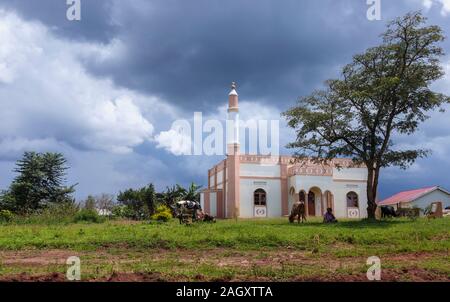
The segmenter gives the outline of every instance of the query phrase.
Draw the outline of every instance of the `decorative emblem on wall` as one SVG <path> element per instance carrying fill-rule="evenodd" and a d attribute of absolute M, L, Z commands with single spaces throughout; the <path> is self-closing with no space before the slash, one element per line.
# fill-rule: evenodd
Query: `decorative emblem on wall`
<path fill-rule="evenodd" d="M 359 209 L 357 208 L 348 208 L 348 218 L 360 218 L 360 216 Z"/>
<path fill-rule="evenodd" d="M 254 216 L 258 218 L 262 218 L 267 217 L 267 207 L 265 206 L 255 206 L 254 209 Z"/>

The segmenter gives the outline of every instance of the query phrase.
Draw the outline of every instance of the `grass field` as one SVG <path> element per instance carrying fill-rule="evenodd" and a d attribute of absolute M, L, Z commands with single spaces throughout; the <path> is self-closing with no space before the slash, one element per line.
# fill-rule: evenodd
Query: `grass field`
<path fill-rule="evenodd" d="M 166 223 L 137 223 L 125 221 L 112 221 L 100 224 L 10 225 L 0 225 L 0 280 L 48 280 L 63 281 L 67 266 L 65 262 L 69 256 L 80 256 L 82 280 L 115 281 L 207 281 L 211 280 L 240 281 L 336 280 L 349 281 L 366 281 L 367 261 L 368 256 L 378 256 L 381 260 L 383 280 L 425 281 L 430 280 L 450 281 L 450 218 L 434 220 L 420 219 L 416 221 L 394 220 L 373 223 L 362 221 L 343 221 L 333 225 L 324 225 L 317 219 L 301 225 L 287 223 L 287 219 L 245 220 L 229 220 L 219 221 L 215 224 L 196 224 L 189 226 L 180 226 L 176 220 Z"/>

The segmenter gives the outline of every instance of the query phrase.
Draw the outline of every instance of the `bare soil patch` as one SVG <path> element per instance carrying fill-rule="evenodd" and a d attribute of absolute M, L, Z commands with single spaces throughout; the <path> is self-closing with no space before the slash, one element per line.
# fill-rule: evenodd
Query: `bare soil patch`
<path fill-rule="evenodd" d="M 309 251 L 290 249 L 249 251 L 222 249 L 198 250 L 170 250 L 158 249 L 138 250 L 128 249 L 110 250 L 103 248 L 96 251 L 38 250 L 10 251 L 0 251 L 0 262 L 4 267 L 29 268 L 35 273 L 23 273 L 0 276 L 0 281 L 49 282 L 59 282 L 66 281 L 65 275 L 60 273 L 39 273 L 39 269 L 48 270 L 53 265 L 57 265 L 64 269 L 68 256 L 78 256 L 87 265 L 92 267 L 108 265 L 112 263 L 117 264 L 118 269 L 111 273 L 101 276 L 93 277 L 83 281 L 112 282 L 148 282 L 171 281 L 271 281 L 279 279 L 270 277 L 253 276 L 250 272 L 255 268 L 267 268 L 275 270 L 281 270 L 287 266 L 291 267 L 308 268 L 312 271 L 308 275 L 283 277 L 283 281 L 314 282 L 336 281 L 341 282 L 367 282 L 366 274 L 361 272 L 361 267 L 365 265 L 366 257 L 335 257 L 329 254 L 319 254 Z M 442 271 L 420 268 L 420 264 L 426 261 L 434 259 L 449 259 L 448 253 L 427 252 L 409 253 L 382 256 L 382 262 L 399 264 L 401 268 L 382 268 L 382 281 L 450 281 L 450 275 Z M 226 269 L 234 269 L 240 272 L 233 277 L 226 276 L 217 278 L 212 276 L 198 274 L 193 277 L 187 277 L 183 275 L 168 274 L 170 269 L 148 273 L 121 269 L 129 264 L 138 263 L 155 263 L 169 259 L 173 259 L 194 269 L 200 265 L 211 266 Z M 320 270 L 327 273 L 314 273 Z"/>
<path fill-rule="evenodd" d="M 26 251 L 0 251 L 0 262 L 4 265 L 24 264 L 25 265 L 38 265 L 61 264 L 65 264 L 66 260 L 71 256 L 77 255 L 77 253 L 72 251 L 62 250 L 30 250 Z"/>
<path fill-rule="evenodd" d="M 58 273 L 54 273 L 42 275 L 32 275 L 24 273 L 16 275 L 1 277 L 0 278 L 0 282 L 63 282 L 67 281 L 66 277 L 64 274 Z"/>

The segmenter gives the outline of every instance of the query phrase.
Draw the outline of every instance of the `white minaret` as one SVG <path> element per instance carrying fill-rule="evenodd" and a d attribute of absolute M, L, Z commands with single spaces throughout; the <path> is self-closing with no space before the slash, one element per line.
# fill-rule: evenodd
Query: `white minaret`
<path fill-rule="evenodd" d="M 235 218 L 240 216 L 240 158 L 239 153 L 240 149 L 239 136 L 239 117 L 238 98 L 238 94 L 236 91 L 236 83 L 233 81 L 229 95 L 228 113 L 227 128 L 227 148 L 226 171 L 228 178 L 228 182 L 225 182 L 226 188 L 225 208 L 226 218 Z"/>
<path fill-rule="evenodd" d="M 236 83 L 233 81 L 229 95 L 228 114 L 227 140 L 227 148 L 228 154 L 236 154 L 236 152 L 239 152 L 239 143 L 240 145 L 239 136 L 239 115 L 238 98 L 238 94 L 236 90 Z"/>

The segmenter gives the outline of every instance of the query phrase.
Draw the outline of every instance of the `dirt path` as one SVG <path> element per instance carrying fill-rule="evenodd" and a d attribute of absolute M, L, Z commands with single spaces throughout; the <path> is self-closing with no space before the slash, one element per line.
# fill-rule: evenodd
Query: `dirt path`
<path fill-rule="evenodd" d="M 365 257 L 347 257 L 343 258 L 290 249 L 255 251 L 244 251 L 221 249 L 194 251 L 196 250 L 167 250 L 159 249 L 141 250 L 119 249 L 112 250 L 104 249 L 89 252 L 81 252 L 62 250 L 36 250 L 14 251 L 0 251 L 0 262 L 3 269 L 7 268 L 8 273 L 0 272 L 0 281 L 65 281 L 65 275 L 61 272 L 65 271 L 67 258 L 71 256 L 78 256 L 82 260 L 83 270 L 89 272 L 89 276 L 85 281 L 146 281 L 270 281 L 274 280 L 291 281 L 368 281 L 363 268 L 367 269 Z M 450 281 L 449 268 L 445 269 L 429 267 L 424 267 L 423 263 L 450 263 L 450 256 L 446 253 L 409 253 L 403 254 L 382 256 L 382 281 Z M 225 274 L 221 275 L 197 272 L 197 268 L 201 266 L 225 271 L 234 270 L 234 275 Z M 149 272 L 136 270 L 136 265 L 147 264 L 153 266 L 161 264 L 156 270 Z M 177 273 L 178 267 L 184 267 L 195 274 Z M 112 267 L 111 271 L 105 273 L 104 267 Z M 271 273 L 257 273 L 261 270 L 269 270 Z M 176 261 L 177 265 L 167 265 L 171 261 Z"/>

